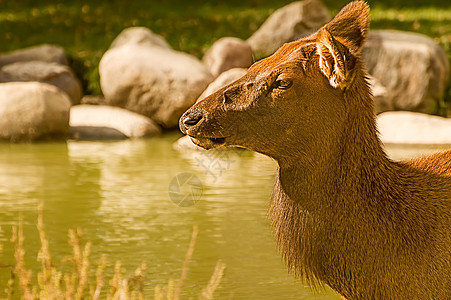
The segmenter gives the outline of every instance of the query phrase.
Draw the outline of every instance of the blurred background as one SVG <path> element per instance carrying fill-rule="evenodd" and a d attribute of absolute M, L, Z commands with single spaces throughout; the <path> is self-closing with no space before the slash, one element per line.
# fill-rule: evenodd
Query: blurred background
<path fill-rule="evenodd" d="M 104 0 L 94 1 L 37 1 L 29 0 L 13 1 L 1 0 L 0 5 L 0 37 L 2 41 L 0 51 L 4 52 L 38 44 L 47 43 L 60 45 L 65 48 L 71 60 L 71 64 L 83 81 L 84 93 L 97 95 L 101 94 L 98 72 L 98 64 L 103 54 L 108 48 L 112 41 L 124 28 L 134 26 L 144 26 L 163 36 L 174 49 L 189 53 L 201 58 L 205 51 L 219 38 L 227 36 L 237 37 L 245 40 L 252 35 L 272 12 L 293 1 L 268 0 L 192 1 L 162 0 L 135 1 Z M 396 29 L 423 33 L 437 41 L 447 52 L 451 60 L 451 4 L 446 0 L 381 0 L 368 2 L 371 7 L 371 29 Z M 333 16 L 349 1 L 342 0 L 323 0 Z M 448 89 L 447 99 L 451 99 L 451 93 Z"/>

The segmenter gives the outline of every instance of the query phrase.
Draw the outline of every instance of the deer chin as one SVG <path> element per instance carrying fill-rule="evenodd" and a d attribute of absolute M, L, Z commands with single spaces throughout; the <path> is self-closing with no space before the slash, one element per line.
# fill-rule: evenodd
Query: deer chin
<path fill-rule="evenodd" d="M 206 149 L 207 150 L 220 147 L 225 145 L 225 142 L 226 138 L 224 137 L 215 138 L 211 137 L 196 137 L 190 136 L 192 142 L 198 146 L 199 146 Z"/>

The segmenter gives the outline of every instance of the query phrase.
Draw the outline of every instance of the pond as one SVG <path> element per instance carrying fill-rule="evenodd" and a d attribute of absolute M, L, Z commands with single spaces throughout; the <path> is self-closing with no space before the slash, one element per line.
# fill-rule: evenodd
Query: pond
<path fill-rule="evenodd" d="M 68 229 L 82 227 L 84 241 L 92 241 L 91 256 L 94 260 L 106 253 L 111 264 L 119 259 L 130 274 L 142 261 L 147 264 L 146 293 L 150 297 L 156 284 L 166 284 L 169 278 L 179 278 L 194 224 L 198 226 L 199 233 L 181 299 L 197 296 L 208 281 L 218 260 L 226 264 L 225 274 L 215 295 L 217 299 L 340 299 L 335 293 L 327 289 L 316 291 L 289 275 L 276 249 L 267 215 L 267 210 L 276 168 L 274 161 L 256 153 L 234 150 L 206 152 L 190 151 L 178 152 L 171 146 L 180 135 L 168 134 L 162 137 L 144 140 L 131 140 L 116 142 L 80 142 L 0 145 L 0 241 L 4 248 L 0 256 L 0 294 L 4 289 L 6 280 L 10 278 L 10 270 L 7 266 L 13 263 L 13 248 L 10 242 L 12 224 L 17 226 L 19 215 L 23 218 L 27 266 L 35 270 L 39 268 L 36 258 L 40 245 L 36 224 L 38 203 L 44 203 L 44 221 L 53 259 L 56 264 L 72 253 L 67 241 Z M 403 158 L 434 149 L 389 147 L 391 157 Z"/>

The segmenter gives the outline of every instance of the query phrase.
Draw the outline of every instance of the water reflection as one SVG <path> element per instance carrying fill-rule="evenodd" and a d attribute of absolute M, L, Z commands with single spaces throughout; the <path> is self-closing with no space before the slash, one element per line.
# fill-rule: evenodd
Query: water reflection
<path fill-rule="evenodd" d="M 5 245 L 4 253 L 0 257 L 0 265 L 13 262 L 12 247 L 7 243 L 11 230 L 10 224 L 16 224 L 20 212 L 24 216 L 27 253 L 27 262 L 30 266 L 37 267 L 36 259 L 39 243 L 35 227 L 37 204 L 41 202 L 45 204 L 44 217 L 53 257 L 60 259 L 71 252 L 67 244 L 67 232 L 69 228 L 82 227 L 87 240 L 93 241 L 92 256 L 97 257 L 102 253 L 108 254 L 111 262 L 120 258 L 129 271 L 143 261 L 148 264 L 148 286 L 149 296 L 156 283 L 165 283 L 169 277 L 178 278 L 193 224 L 199 225 L 199 236 L 183 297 L 194 297 L 207 282 L 218 259 L 223 260 L 227 264 L 226 275 L 217 294 L 219 299 L 339 299 L 330 291 L 314 293 L 289 276 L 275 248 L 266 214 L 275 171 L 275 164 L 272 160 L 257 154 L 242 150 L 198 152 L 189 151 L 179 152 L 172 149 L 172 143 L 178 136 L 168 135 L 162 138 L 146 140 L 113 142 L 72 142 L 58 144 L 0 145 L 0 224 L 4 231 L 0 233 L 0 239 Z M 168 191 L 171 180 L 181 173 L 195 174 L 202 183 L 203 191 L 202 196 L 194 206 L 184 207 L 177 206 L 170 198 Z M 395 158 L 404 158 L 425 149 L 399 149 L 393 147 L 388 150 Z M 0 282 L 4 282 L 9 275 L 9 270 L 0 268 Z"/>

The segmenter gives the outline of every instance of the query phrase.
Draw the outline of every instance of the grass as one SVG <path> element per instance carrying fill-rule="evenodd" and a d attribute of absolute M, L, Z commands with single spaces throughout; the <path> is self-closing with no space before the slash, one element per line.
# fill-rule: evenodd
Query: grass
<path fill-rule="evenodd" d="M 98 262 L 92 262 L 90 258 L 91 242 L 82 243 L 82 229 L 69 230 L 69 243 L 72 248 L 72 256 L 63 259 L 60 268 L 55 267 L 54 260 L 51 255 L 43 221 L 42 206 L 40 204 L 37 225 L 41 246 L 36 259 L 41 264 L 41 269 L 32 271 L 26 267 L 25 258 L 26 251 L 25 247 L 22 221 L 20 219 L 18 225 L 13 227 L 11 242 L 14 247 L 15 264 L 11 268 L 11 278 L 6 283 L 0 283 L 0 299 L 14 299 L 18 297 L 25 300 L 40 299 L 106 299 L 110 300 L 119 299 L 123 300 L 150 299 L 144 292 L 146 266 L 144 263 L 137 267 L 134 273 L 126 275 L 126 271 L 122 267 L 121 262 L 117 261 L 114 265 L 114 271 L 111 278 L 107 278 L 105 270 L 110 266 L 105 255 Z M 180 299 L 194 249 L 198 231 L 197 227 L 194 227 L 182 270 L 182 274 L 178 280 L 169 279 L 168 284 L 164 286 L 155 286 L 154 300 L 176 300 Z M 199 292 L 198 299 L 205 300 L 213 299 L 214 292 L 218 288 L 224 273 L 225 264 L 219 261 L 208 284 Z M 71 264 L 69 268 L 63 267 L 67 263 Z M 0 252 L 3 250 L 0 243 Z M 32 277 L 35 272 L 37 277 Z"/>
<path fill-rule="evenodd" d="M 69 1 L 43 0 L 39 1 L 29 0 L 14 1 L 0 0 L 0 45 L 0 53 L 41 43 L 49 43 L 61 45 L 66 49 L 75 70 L 82 79 L 85 94 L 101 95 L 98 72 L 98 63 L 112 41 L 124 28 L 132 26 L 145 26 L 164 37 L 174 49 L 182 51 L 201 57 L 212 43 L 223 36 L 234 36 L 244 39 L 248 38 L 274 10 L 292 1 L 285 0 L 249 0 L 209 1 L 193 0 L 189 1 L 173 0 L 162 1 L 150 0 L 113 0 L 83 1 L 79 0 Z M 369 0 L 372 10 L 372 29 L 398 29 L 418 32 L 428 35 L 436 41 L 446 50 L 451 62 L 451 6 L 448 0 Z M 333 15 L 348 1 L 342 0 L 324 0 Z M 451 103 L 451 88 L 446 95 L 447 100 Z"/>

